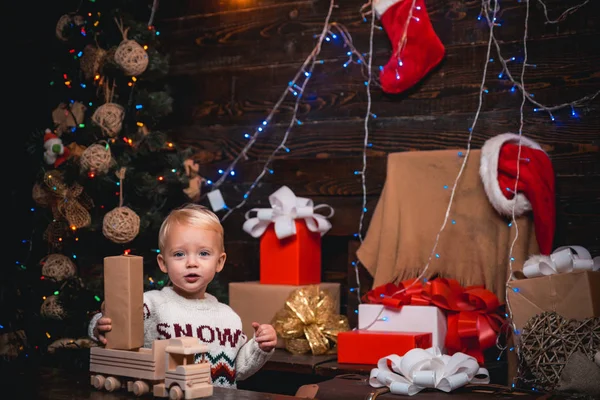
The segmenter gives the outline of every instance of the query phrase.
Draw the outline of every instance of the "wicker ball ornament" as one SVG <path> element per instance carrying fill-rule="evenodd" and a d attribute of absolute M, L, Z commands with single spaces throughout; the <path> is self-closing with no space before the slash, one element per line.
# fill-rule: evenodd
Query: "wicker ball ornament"
<path fill-rule="evenodd" d="M 148 55 L 142 46 L 134 40 L 124 39 L 117 48 L 114 55 L 114 60 L 123 70 L 126 75 L 131 76 L 136 76 L 142 74 L 147 68 L 149 60 Z"/>
<path fill-rule="evenodd" d="M 560 380 L 562 372 L 570 357 L 577 351 L 582 352 L 590 361 L 594 360 L 594 356 L 600 347 L 600 317 L 583 319 L 579 321 L 567 319 L 554 312 L 544 312 L 529 319 L 524 327 L 521 335 L 520 350 L 526 369 L 534 376 L 536 385 L 546 390 L 553 390 Z"/>
<path fill-rule="evenodd" d="M 109 211 L 104 217 L 102 231 L 105 237 L 116 243 L 126 243 L 130 242 L 138 235 L 140 226 L 140 218 L 135 212 L 128 207 L 122 206 Z"/>
<path fill-rule="evenodd" d="M 55 33 L 57 38 L 62 41 L 66 41 L 67 39 L 68 38 L 63 35 L 64 28 L 70 24 L 72 20 L 72 16 L 69 14 L 65 14 L 60 17 L 58 21 L 56 26 Z"/>
<path fill-rule="evenodd" d="M 123 206 L 123 181 L 125 177 L 126 167 L 122 167 L 115 173 L 119 180 L 119 206 L 107 213 L 104 217 L 102 231 L 105 237 L 116 243 L 127 243 L 133 240 L 138 235 L 140 226 L 140 217 L 132 210 L 129 207 Z"/>
<path fill-rule="evenodd" d="M 68 13 L 70 14 L 65 14 L 60 17 L 56 25 L 55 32 L 57 38 L 62 41 L 66 41 L 69 39 L 63 33 L 66 27 L 72 23 L 78 26 L 82 26 L 85 22 L 84 18 L 80 15 L 77 15 L 73 13 Z"/>
<path fill-rule="evenodd" d="M 41 259 L 42 268 L 41 272 L 43 276 L 50 278 L 56 281 L 61 281 L 76 275 L 76 267 L 69 257 L 61 254 L 51 254 Z"/>
<path fill-rule="evenodd" d="M 92 120 L 100 127 L 105 135 L 112 138 L 118 135 L 122 128 L 122 121 L 123 121 L 125 112 L 123 107 L 117 103 L 107 102 L 96 109 L 92 116 Z"/>
<path fill-rule="evenodd" d="M 40 308 L 40 313 L 43 317 L 52 319 L 61 320 L 65 317 L 65 312 L 56 295 L 51 295 L 46 298 Z"/>
<path fill-rule="evenodd" d="M 111 152 L 109 146 L 106 144 L 98 144 L 98 143 L 90 146 L 84 150 L 80 157 L 80 165 L 82 172 L 105 173 L 109 170 L 111 164 L 112 158 Z"/>

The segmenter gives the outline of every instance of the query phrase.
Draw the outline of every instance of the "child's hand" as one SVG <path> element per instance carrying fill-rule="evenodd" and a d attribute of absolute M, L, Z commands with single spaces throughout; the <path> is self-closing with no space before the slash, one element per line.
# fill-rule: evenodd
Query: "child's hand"
<path fill-rule="evenodd" d="M 96 323 L 96 325 L 93 330 L 93 334 L 101 343 L 105 345 L 107 344 L 107 340 L 104 333 L 112 330 L 112 321 L 110 318 L 103 316 Z M 101 307 L 101 313 L 104 314 L 105 312 L 105 302 L 102 302 Z"/>
<path fill-rule="evenodd" d="M 273 326 L 269 324 L 261 324 L 254 322 L 251 324 L 255 331 L 255 339 L 259 346 L 259 348 L 265 352 L 269 352 L 274 349 L 277 343 L 277 337 L 276 332 Z"/>
<path fill-rule="evenodd" d="M 105 345 L 107 344 L 107 340 L 104 334 L 112 329 L 112 321 L 110 318 L 106 317 L 102 317 L 97 321 L 96 326 L 94 329 L 94 336 L 97 337 L 100 342 Z"/>

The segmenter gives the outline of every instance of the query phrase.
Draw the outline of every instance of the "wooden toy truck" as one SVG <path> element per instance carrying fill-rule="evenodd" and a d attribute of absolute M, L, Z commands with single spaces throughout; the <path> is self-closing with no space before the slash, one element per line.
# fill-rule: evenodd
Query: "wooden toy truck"
<path fill-rule="evenodd" d="M 210 366 L 209 362 L 194 363 L 195 354 L 207 352 L 207 347 L 196 338 L 186 337 L 164 340 L 155 340 L 151 349 L 145 348 L 140 348 L 136 350 L 121 350 L 98 347 L 91 348 L 90 359 L 91 384 L 98 390 L 114 391 L 126 387 L 128 391 L 140 396 L 152 392 L 155 397 L 169 398 L 175 400 L 208 397 L 213 394 L 213 387 L 211 383 Z"/>
<path fill-rule="evenodd" d="M 208 352 L 208 347 L 196 338 L 182 337 L 154 341 L 151 349 L 142 347 L 144 342 L 143 321 L 143 259 L 139 256 L 124 255 L 104 258 L 104 288 L 105 294 L 104 315 L 112 319 L 112 331 L 105 333 L 109 343 L 104 347 L 91 347 L 90 352 L 90 362 L 91 384 L 98 390 L 114 391 L 123 388 L 138 396 L 152 392 L 155 397 L 169 398 L 174 400 L 199 398 L 212 396 L 213 390 L 210 367 L 210 363 L 204 361 L 195 365 L 195 355 Z"/>

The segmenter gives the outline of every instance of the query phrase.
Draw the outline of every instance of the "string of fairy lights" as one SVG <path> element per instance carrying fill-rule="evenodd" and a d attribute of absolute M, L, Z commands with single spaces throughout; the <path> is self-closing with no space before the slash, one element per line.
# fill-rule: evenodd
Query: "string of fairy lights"
<path fill-rule="evenodd" d="M 525 88 L 525 74 L 528 58 L 528 49 L 527 45 L 530 5 L 528 0 L 526 2 L 526 12 L 524 22 L 523 45 L 523 59 L 520 77 L 520 84 L 519 88 L 522 94 L 522 98 L 519 111 L 519 124 L 518 133 L 519 137 L 518 150 L 516 161 L 516 171 L 515 184 L 512 193 L 517 193 L 517 187 L 520 176 L 520 164 L 522 147 L 521 138 L 523 134 L 524 118 L 524 106 L 528 98 L 531 98 Z M 513 250 L 519 236 L 519 228 L 516 219 L 515 209 L 516 203 L 514 201 L 511 212 L 511 222 L 515 230 L 515 235 L 510 247 L 508 256 L 509 276 L 505 285 L 505 297 L 507 313 L 510 322 L 512 326 L 513 332 L 517 333 L 513 320 L 513 314 L 509 296 L 510 284 L 510 280 L 513 275 L 513 264 L 515 260 L 513 256 Z M 499 335 L 496 340 L 496 345 L 500 350 L 499 359 L 508 346 L 508 339 L 506 344 L 502 345 L 499 342 Z M 515 381 L 520 374 L 520 363 L 517 364 L 517 374 L 513 377 L 512 386 L 515 387 Z M 504 60 L 500 53 L 500 48 L 494 40 L 500 60 Z M 517 357 L 520 357 L 520 346 L 516 345 Z M 503 64 L 507 74 L 512 78 L 510 71 L 506 68 L 506 64 Z M 512 346 L 509 351 L 515 350 Z"/>
<path fill-rule="evenodd" d="M 29 238 L 20 241 L 27 246 L 25 255 L 15 262 L 18 269 L 23 272 L 27 271 L 33 254 L 33 239 L 37 234 L 35 223 Z M 66 73 L 62 74 L 63 84 L 70 89 L 77 87 L 84 89 L 96 90 L 92 85 L 88 85 L 83 79 L 79 82 L 78 78 L 70 76 Z M 158 7 L 159 1 L 154 0 L 150 9 L 150 16 L 147 26 L 156 36 L 160 35 L 160 31 L 156 30 L 153 24 Z M 87 12 L 85 24 L 92 25 L 96 28 L 100 25 L 100 13 Z M 33 206 L 28 208 L 34 220 L 40 217 L 45 218 L 47 224 L 52 223 L 52 218 L 48 217 L 45 213 L 40 213 L 41 208 Z M 81 59 L 83 55 L 83 51 L 72 48 L 68 48 L 68 53 L 72 55 L 75 60 Z M 99 87 L 108 84 L 104 81 L 103 77 L 98 74 L 92 78 Z M 86 128 L 86 124 L 82 122 L 71 128 L 71 132 Z M 132 76 L 127 84 L 131 88 L 135 87 L 135 84 L 138 79 L 136 76 Z M 55 243 L 48 243 L 48 253 L 56 252 L 57 249 Z M 87 36 L 89 33 L 83 24 L 78 31 L 83 36 Z M 65 280 L 58 290 L 53 291 L 51 295 L 55 296 L 59 295 L 66 282 Z M 135 145 L 130 138 L 122 137 L 123 141 L 133 147 Z M 71 15 L 79 14 L 83 1 L 82 1 L 74 12 L 70 13 Z M 77 244 L 79 240 L 74 228 L 73 244 Z M 9 325 L 0 320 L 0 329 L 8 328 Z M 58 84 L 59 80 L 50 80 L 50 86 L 54 86 Z M 77 254 L 74 253 L 67 256 L 75 261 L 77 258 Z M 169 149 L 174 147 L 173 143 L 167 141 L 166 145 Z M 48 339 L 52 339 L 53 335 L 49 332 L 44 333 Z M 143 104 L 136 104 L 136 110 L 143 108 Z M 132 100 L 133 90 L 130 91 L 129 104 Z M 94 173 L 88 173 L 88 178 L 93 179 Z M 137 126 L 143 128 L 144 124 L 138 121 Z M 41 300 L 45 301 L 50 295 L 44 295 Z M 65 238 L 59 236 L 58 241 L 62 243 Z M 126 248 L 123 254 L 128 254 L 131 250 Z M 73 341 L 69 342 L 64 342 L 64 345 L 72 345 Z M 112 138 L 108 140 L 113 143 L 118 139 Z M 87 102 L 87 106 L 93 106 L 93 102 Z M 96 301 L 100 302 L 101 298 L 94 296 Z M 156 179 L 162 181 L 164 177 L 160 176 Z M 150 283 L 154 284 L 152 277 L 149 277 Z M 40 279 L 45 281 L 46 277 L 42 275 Z M 144 50 L 148 50 L 148 46 L 144 44 Z M 116 186 L 120 186 L 120 182 L 116 182 Z M 40 263 L 43 267 L 44 258 Z M 71 105 L 75 100 L 70 100 Z M 115 195 L 120 195 L 118 190 Z M 177 171 L 173 170 L 171 172 L 175 173 Z"/>
<path fill-rule="evenodd" d="M 288 96 L 291 93 L 295 98 L 293 113 L 281 142 L 269 156 L 262 170 L 244 194 L 243 199 L 235 206 L 229 209 L 221 219 L 223 221 L 234 211 L 238 209 L 244 205 L 250 194 L 264 176 L 268 173 L 272 173 L 272 169 L 269 168 L 272 161 L 281 150 L 288 152 L 291 150 L 285 145 L 294 126 L 302 123 L 297 118 L 298 109 L 301 99 L 311 77 L 324 40 L 338 37 L 331 30 L 333 27 L 329 23 L 334 7 L 334 0 L 331 0 L 323 29 L 317 40 L 317 44 L 313 49 L 288 85 L 267 117 L 256 130 L 245 147 L 224 172 L 220 170 L 223 174 L 215 184 L 213 190 L 218 190 L 218 187 L 225 181 L 227 177 L 234 174 L 234 168 L 239 160 L 243 157 L 247 159 L 247 152 L 257 140 L 259 135 L 264 131 L 279 107 Z M 297 85 L 302 76 L 304 78 L 301 84 Z"/>
<path fill-rule="evenodd" d="M 366 69 L 367 109 L 364 120 L 365 130 L 363 152 L 363 168 L 353 173 L 360 176 L 362 189 L 362 203 L 358 231 L 353 235 L 363 242 L 363 223 L 366 212 L 366 149 L 370 146 L 368 125 L 370 117 L 377 117 L 371 111 L 371 58 L 373 46 L 373 30 L 382 28 L 375 23 L 374 11 L 362 11 L 372 6 L 371 0 L 360 8 L 365 23 L 367 15 L 371 15 L 371 29 L 368 53 L 360 53 L 352 44 L 351 37 L 341 25 L 329 22 L 334 5 L 332 0 L 326 19 L 325 26 L 314 49 L 304 62 L 289 85 L 274 106 L 270 113 L 252 135 L 246 134 L 249 141 L 239 154 L 227 168 L 218 171 L 221 176 L 214 184 L 208 179 L 207 184 L 212 184 L 212 190 L 218 190 L 228 177 L 235 175 L 235 168 L 239 161 L 248 158 L 247 154 L 271 120 L 272 116 L 290 92 L 297 97 L 292 118 L 281 142 L 267 159 L 262 170 L 243 195 L 243 200 L 231 208 L 224 206 L 227 211 L 222 218 L 223 221 L 233 212 L 245 205 L 251 193 L 263 177 L 274 172 L 270 167 L 271 162 L 280 151 L 290 152 L 286 144 L 293 126 L 302 124 L 297 118 L 297 106 L 314 67 L 314 63 L 324 40 L 337 39 L 332 27 L 338 28 L 344 40 L 344 44 L 350 48 L 348 54 L 350 58 L 342 67 L 346 67 L 353 62 Z M 433 259 L 441 257 L 436 251 L 442 234 L 449 222 L 453 203 L 458 185 L 469 157 L 474 130 L 477 124 L 482 109 L 484 95 L 489 92 L 486 86 L 486 77 L 490 62 L 494 64 L 494 58 L 490 57 L 493 48 L 497 52 L 496 59 L 501 63 L 502 69 L 498 75 L 499 79 L 507 78 L 513 85 L 511 92 L 518 90 L 522 93 L 524 101 L 532 103 L 535 112 L 544 111 L 548 113 L 551 119 L 555 120 L 553 112 L 565 108 L 571 108 L 571 115 L 576 116 L 576 108 L 582 106 L 596 98 L 600 91 L 569 102 L 555 105 L 546 105 L 536 100 L 533 94 L 526 90 L 522 79 L 516 80 L 507 64 L 516 61 L 516 57 L 503 58 L 500 45 L 494 33 L 494 27 L 502 27 L 497 21 L 497 15 L 500 7 L 496 0 L 492 8 L 490 0 L 483 0 L 478 20 L 485 18 L 490 29 L 486 58 L 480 87 L 478 104 L 473 121 L 469 129 L 465 152 L 458 152 L 458 156 L 463 158 L 461 167 L 454 181 L 444 219 L 434 241 L 429 257 L 415 283 L 423 280 Z M 546 3 L 538 0 L 543 8 L 547 24 L 554 24 L 564 20 L 567 16 L 575 12 L 589 2 L 589 0 L 567 9 L 556 19 L 549 19 Z M 361 286 L 359 270 L 360 262 L 356 259 L 352 264 L 356 277 L 356 287 L 350 288 L 350 292 L 355 292 L 360 305 L 361 302 Z M 522 65 L 522 72 L 527 67 L 536 67 L 524 61 Z M 297 82 L 304 74 L 305 79 L 300 87 Z M 405 31 L 414 19 L 410 19 L 404 27 Z M 510 263 L 514 262 L 511 250 Z M 305 67 L 311 63 L 308 72 Z M 401 291 L 409 290 L 410 286 L 405 288 Z M 364 55 L 368 57 L 366 64 Z M 529 14 L 529 9 L 527 9 L 527 19 Z M 519 130 L 522 135 L 522 125 Z"/>
<path fill-rule="evenodd" d="M 490 31 L 488 41 L 485 63 L 483 69 L 478 105 L 473 122 L 470 127 L 466 147 L 466 152 L 458 155 L 463 155 L 463 162 L 452 187 L 452 192 L 448 204 L 444 220 L 437 234 L 429 257 L 424 267 L 413 283 L 391 295 L 399 294 L 407 290 L 412 286 L 424 280 L 431 261 L 434 256 L 438 257 L 436 250 L 441 235 L 446 226 L 450 216 L 455 192 L 469 156 L 473 134 L 483 103 L 483 94 L 488 92 L 485 86 L 488 65 L 494 61 L 490 56 L 493 44 L 503 69 L 498 76 L 499 80 L 505 76 L 513 83 L 513 90 L 517 89 L 521 91 L 522 98 L 519 110 L 519 121 L 518 134 L 520 138 L 523 134 L 524 122 L 524 106 L 527 101 L 535 106 L 534 111 L 544 111 L 548 113 L 552 121 L 556 121 L 552 111 L 571 107 L 571 115 L 576 116 L 575 107 L 584 105 L 597 97 L 600 91 L 594 93 L 572 101 L 550 106 L 545 105 L 535 100 L 533 95 L 525 87 L 525 70 L 529 67 L 527 46 L 528 34 L 528 24 L 530 12 L 529 1 L 525 0 L 526 6 L 524 23 L 523 46 L 524 57 L 521 66 L 520 77 L 518 81 L 511 74 L 508 63 L 515 60 L 514 56 L 507 60 L 502 55 L 501 48 L 494 33 L 494 28 L 500 25 L 496 22 L 499 9 L 499 4 L 497 0 L 483 0 L 482 5 L 482 11 L 478 19 L 485 18 Z M 509 276 L 505 284 L 505 294 L 507 309 L 506 316 L 512 325 L 512 331 L 517 337 L 520 333 L 512 321 L 513 313 L 508 296 L 509 290 L 517 291 L 510 284 L 514 272 L 513 265 L 516 260 L 512 254 L 519 235 L 518 226 L 516 222 L 515 207 L 513 203 L 512 216 L 509 226 L 516 229 L 515 234 L 509 249 Z M 552 20 L 548 17 L 547 8 L 543 1 L 539 0 L 543 7 L 546 23 L 553 24 L 559 22 L 588 3 L 588 0 L 565 11 L 556 19 Z M 512 190 L 515 194 L 519 183 L 520 171 L 520 160 L 522 145 L 519 140 L 518 148 L 516 181 Z M 513 377 L 512 388 L 518 379 L 524 380 L 520 372 L 520 363 L 517 367 L 517 374 Z M 498 360 L 508 346 L 499 344 L 500 333 L 497 338 L 497 347 L 501 350 Z M 517 357 L 520 357 L 518 338 L 517 345 L 507 350 L 512 351 L 516 349 Z M 357 282 L 359 289 L 361 283 Z M 360 303 L 360 291 L 358 294 Z"/>
<path fill-rule="evenodd" d="M 294 97 L 293 113 L 279 144 L 267 158 L 261 171 L 255 178 L 243 195 L 243 199 L 233 207 L 226 207 L 227 211 L 221 219 L 223 221 L 233 212 L 244 206 L 255 188 L 265 176 L 274 173 L 271 165 L 274 159 L 282 152 L 290 152 L 290 148 L 286 145 L 294 127 L 302 125 L 297 115 L 301 100 L 316 66 L 325 62 L 319 58 L 323 43 L 342 42 L 347 51 L 348 59 L 343 65 L 344 69 L 353 64 L 359 64 L 364 77 L 367 97 L 367 106 L 364 119 L 364 135 L 362 159 L 362 169 L 354 172 L 361 179 L 362 203 L 358 231 L 355 235 L 362 243 L 363 237 L 363 223 L 367 208 L 366 174 L 367 164 L 366 155 L 369 144 L 369 123 L 371 118 L 377 118 L 372 112 L 371 87 L 379 85 L 372 74 L 373 41 L 374 29 L 382 29 L 375 23 L 376 17 L 372 10 L 365 15 L 370 14 L 370 29 L 369 52 L 363 53 L 355 48 L 350 33 L 342 24 L 330 22 L 336 1 L 331 0 L 321 33 L 315 36 L 317 40 L 314 48 L 306 58 L 267 116 L 259 125 L 252 134 L 244 134 L 248 141 L 240 152 L 227 167 L 218 171 L 220 178 L 214 182 L 207 180 L 213 191 L 223 185 L 228 178 L 235 175 L 235 169 L 240 161 L 247 160 L 249 151 L 271 126 L 272 119 L 281 106 L 290 96 Z M 520 116 L 518 134 L 522 137 L 524 125 L 524 107 L 526 103 L 532 104 L 535 112 L 542 111 L 548 113 L 551 120 L 555 121 L 554 112 L 569 107 L 573 116 L 577 115 L 576 109 L 583 106 L 596 98 L 600 93 L 599 91 L 575 100 L 555 105 L 545 105 L 537 101 L 531 92 L 525 88 L 525 72 L 528 67 L 535 67 L 528 63 L 527 41 L 530 6 L 529 0 L 523 0 L 526 4 L 523 40 L 523 58 L 518 79 L 511 72 L 509 64 L 515 61 L 515 57 L 503 58 L 501 47 L 494 33 L 501 25 L 497 23 L 497 17 L 501 4 L 496 0 L 483 0 L 479 19 L 485 19 L 489 28 L 486 56 L 481 79 L 477 109 L 468 132 L 466 151 L 458 153 L 463 160 L 453 184 L 444 219 L 436 236 L 428 259 L 414 283 L 423 280 L 433 259 L 439 257 L 436 251 L 440 238 L 450 219 L 455 193 L 469 157 L 473 135 L 482 109 L 484 96 L 487 92 L 486 85 L 486 78 L 489 67 L 496 59 L 502 64 L 498 79 L 508 79 L 513 85 L 512 91 L 520 90 L 522 97 L 519 112 Z M 538 0 L 542 7 L 547 24 L 557 24 L 587 4 L 587 0 L 562 12 L 556 19 L 549 19 L 547 5 L 543 1 Z M 516 230 L 509 252 L 509 270 L 512 277 L 514 258 L 512 253 L 519 234 L 513 207 L 512 219 L 510 223 Z M 359 304 L 361 300 L 361 286 L 359 274 L 359 262 L 354 260 L 353 265 L 356 276 L 357 287 L 349 289 L 356 293 Z M 519 163 L 521 144 L 519 141 L 519 155 L 517 159 L 517 173 L 514 190 L 516 192 L 520 174 Z M 159 0 L 154 0 L 149 24 L 151 24 Z M 512 312 L 507 295 L 506 300 L 508 317 L 512 318 Z M 511 290 L 509 279 L 505 286 L 506 294 Z M 395 294 L 408 290 L 411 286 L 407 286 Z M 495 58 L 490 57 L 493 49 L 496 53 Z M 513 325 L 513 332 L 518 335 L 518 331 Z M 498 345 L 502 352 L 507 347 Z M 366 6 L 371 5 L 370 1 L 361 10 Z M 408 29 L 407 23 L 404 29 Z"/>
<path fill-rule="evenodd" d="M 440 237 L 448 222 L 457 186 L 469 156 L 474 129 L 478 121 L 483 102 L 483 95 L 488 92 L 485 85 L 488 67 L 494 60 L 490 56 L 493 43 L 496 50 L 498 58 L 501 62 L 503 70 L 499 76 L 505 75 L 523 94 L 523 102 L 527 101 L 535 105 L 534 111 L 547 111 L 551 116 L 552 120 L 556 120 L 550 112 L 566 108 L 572 108 L 585 104 L 597 97 L 600 91 L 594 93 L 572 101 L 552 106 L 545 105 L 534 99 L 532 94 L 525 89 L 522 77 L 520 82 L 513 77 L 508 66 L 508 61 L 515 61 L 514 56 L 507 60 L 502 55 L 500 46 L 494 34 L 494 28 L 500 25 L 496 22 L 499 9 L 499 3 L 494 0 L 490 10 L 491 0 L 483 0 L 482 5 L 482 12 L 477 19 L 485 18 L 490 30 L 486 55 L 486 61 L 483 68 L 482 80 L 480 86 L 478 106 L 468 134 L 465 152 L 459 152 L 459 156 L 463 157 L 463 161 L 453 185 L 444 220 L 437 234 L 428 259 L 413 285 L 424 279 L 432 259 L 439 256 L 436 252 Z M 571 14 L 588 2 L 587 0 L 583 3 L 570 8 L 555 20 L 548 19 L 546 10 L 545 14 L 548 23 L 555 23 L 564 19 L 566 15 Z M 520 110 L 521 117 L 518 135 L 522 135 L 523 123 L 523 106 Z M 512 264 L 515 260 L 512 256 L 513 243 L 509 260 L 511 264 L 509 268 L 512 273 Z M 411 284 L 393 294 L 399 294 L 409 289 Z M 528 64 L 524 61 L 522 65 L 522 76 Z M 529 19 L 529 7 L 527 7 L 526 18 Z M 528 39 L 526 30 L 524 42 Z M 513 220 L 509 226 L 516 226 Z M 544 11 L 547 8 L 544 3 Z M 517 179 L 515 185 L 519 184 Z"/>
<path fill-rule="evenodd" d="M 318 59 L 324 42 L 338 42 L 343 43 L 342 47 L 347 49 L 346 54 L 349 58 L 342 64 L 343 68 L 348 68 L 352 63 L 360 66 L 361 72 L 365 78 L 365 85 L 368 89 L 374 83 L 370 70 L 371 64 L 364 59 L 367 53 L 363 54 L 354 46 L 351 34 L 344 25 L 336 22 L 330 22 L 333 11 L 337 6 L 334 0 L 331 0 L 324 24 L 320 34 L 315 36 L 317 40 L 313 49 L 306 58 L 278 99 L 267 116 L 255 130 L 253 134 L 245 133 L 244 137 L 249 140 L 239 153 L 226 168 L 217 170 L 220 176 L 215 182 L 209 179 L 205 182 L 211 186 L 212 192 L 219 191 L 219 187 L 223 185 L 229 177 L 236 175 L 235 168 L 240 161 L 248 159 L 248 152 L 271 125 L 272 119 L 286 99 L 291 96 L 295 97 L 292 115 L 280 142 L 267 158 L 260 172 L 256 177 L 242 196 L 242 200 L 236 206 L 230 207 L 223 204 L 222 207 L 228 211 L 221 217 L 221 221 L 227 219 L 231 213 L 245 205 L 252 192 L 265 176 L 274 172 L 270 165 L 280 152 L 291 152 L 290 148 L 286 145 L 294 127 L 302 125 L 302 121 L 298 117 L 298 111 L 301 99 L 312 76 L 316 64 L 324 64 L 324 60 Z M 201 198 L 210 197 L 211 192 L 205 194 Z"/>
<path fill-rule="evenodd" d="M 371 11 L 371 20 L 370 24 L 368 62 L 367 68 L 368 74 L 368 79 L 366 83 L 367 103 L 367 107 L 364 119 L 364 136 L 362 154 L 362 169 L 354 172 L 361 177 L 362 205 L 360 212 L 358 230 L 356 235 L 362 244 L 363 238 L 363 227 L 364 219 L 367 211 L 367 195 L 366 180 L 367 158 L 367 148 L 370 146 L 369 141 L 369 120 L 372 115 L 371 108 L 372 104 L 371 95 L 372 67 L 373 49 L 373 41 L 375 25 L 375 13 Z M 360 275 L 358 262 L 354 261 L 352 265 L 354 270 L 357 286 L 353 291 L 356 290 L 359 295 L 359 303 L 361 290 Z"/>

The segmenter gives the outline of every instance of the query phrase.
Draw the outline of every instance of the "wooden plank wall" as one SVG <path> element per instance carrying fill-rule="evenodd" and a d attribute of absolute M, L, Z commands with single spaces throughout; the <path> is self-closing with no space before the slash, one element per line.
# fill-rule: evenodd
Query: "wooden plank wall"
<path fill-rule="evenodd" d="M 218 168 L 225 168 L 247 143 L 243 133 L 252 133 L 269 112 L 314 45 L 329 6 L 329 0 L 190 0 L 173 4 L 161 3 L 158 25 L 172 55 L 170 77 L 177 104 L 170 126 L 175 128 L 180 144 L 194 147 L 203 176 L 216 180 Z M 224 282 L 258 279 L 258 241 L 242 231 L 245 209 L 268 206 L 268 195 L 282 185 L 288 185 L 295 193 L 334 206 L 333 228 L 323 240 L 323 280 L 343 283 L 343 307 L 352 318 L 357 296 L 347 291 L 356 285 L 352 265 L 362 204 L 362 186 L 354 171 L 361 169 L 367 96 L 360 66 L 343 67 L 347 52 L 339 42 L 324 43 L 320 58 L 297 114 L 303 124 L 293 129 L 287 144 L 291 152 L 280 154 L 271 167 L 274 173 L 264 178 L 243 207 L 225 220 L 228 264 L 221 277 Z M 489 35 L 486 25 L 477 19 L 481 9 L 480 1 L 456 0 L 426 0 L 431 21 L 447 51 L 446 59 L 421 84 L 404 94 L 391 97 L 375 87 L 372 92 L 372 112 L 378 116 L 370 124 L 366 189 L 367 209 L 363 229 L 364 234 L 384 182 L 387 154 L 394 152 L 464 148 L 477 109 Z M 558 229 L 555 243 L 585 245 L 594 255 L 600 254 L 600 117 L 597 99 L 575 109 L 578 117 L 571 116 L 571 107 L 555 112 L 556 121 L 526 103 L 524 134 L 541 143 L 551 156 L 557 176 Z M 527 46 L 529 64 L 524 81 L 536 100 L 547 105 L 567 103 L 600 90 L 600 2 L 591 2 L 559 24 L 546 23 L 541 2 L 531 2 Z M 482 109 L 473 135 L 472 146 L 478 149 L 486 139 L 501 133 L 518 130 L 520 95 L 509 81 L 497 78 L 502 66 L 496 61 L 488 65 Z M 237 205 L 270 154 L 280 142 L 292 114 L 294 97 L 287 97 L 269 127 L 221 190 L 229 206 Z M 496 30 L 504 58 L 523 56 L 523 38 L 526 4 L 516 0 L 502 0 Z M 370 24 L 363 21 L 359 11 L 363 0 L 339 0 L 331 18 L 347 27 L 358 50 L 368 52 Z M 375 29 L 373 66 L 384 65 L 390 55 L 391 45 L 384 30 Z M 581 1 L 547 0 L 548 16 L 552 18 Z M 520 72 L 520 63 L 509 64 L 516 77 Z M 369 287 L 368 275 L 362 271 L 364 289 Z"/>

